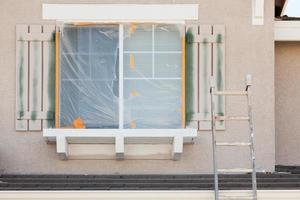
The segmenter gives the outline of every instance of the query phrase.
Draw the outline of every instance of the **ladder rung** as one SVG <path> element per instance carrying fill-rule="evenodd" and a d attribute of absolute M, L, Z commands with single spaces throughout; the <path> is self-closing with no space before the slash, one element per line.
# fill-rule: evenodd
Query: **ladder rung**
<path fill-rule="evenodd" d="M 215 116 L 215 120 L 221 121 L 228 120 L 239 120 L 243 121 L 244 120 L 248 121 L 250 118 L 247 116 Z"/>
<path fill-rule="evenodd" d="M 217 169 L 218 173 L 249 173 L 253 171 L 252 169 L 242 168 L 237 168 L 235 169 L 218 169 L 218 171 Z"/>
<path fill-rule="evenodd" d="M 249 93 L 246 91 L 218 91 L 214 92 L 214 95 L 226 95 L 241 96 L 246 95 Z"/>
<path fill-rule="evenodd" d="M 231 143 L 225 142 L 217 142 L 216 145 L 219 146 L 250 146 L 251 144 L 252 143 L 240 142 L 235 142 Z"/>
<path fill-rule="evenodd" d="M 253 195 L 249 196 L 251 195 L 247 196 L 231 196 L 227 195 L 229 196 L 225 195 L 220 195 L 219 198 L 221 200 L 253 200 Z"/>

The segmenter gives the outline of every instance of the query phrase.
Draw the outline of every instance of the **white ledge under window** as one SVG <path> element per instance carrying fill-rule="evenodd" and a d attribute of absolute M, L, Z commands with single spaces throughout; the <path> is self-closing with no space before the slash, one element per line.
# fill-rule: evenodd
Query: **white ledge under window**
<path fill-rule="evenodd" d="M 274 37 L 275 41 L 300 41 L 300 21 L 275 21 L 275 30 Z"/>
<path fill-rule="evenodd" d="M 144 145 L 148 144 L 166 144 L 171 145 L 170 157 L 174 160 L 179 160 L 181 155 L 183 151 L 183 143 L 192 143 L 194 138 L 197 136 L 197 129 L 43 129 L 43 135 L 48 142 L 56 142 L 57 148 L 57 152 L 62 160 L 68 159 L 69 155 L 69 144 L 91 144 L 114 145 L 114 148 L 110 148 L 105 150 L 106 152 L 110 150 L 114 151 L 115 159 L 120 160 L 126 158 L 126 144 L 137 144 Z M 140 150 L 143 150 L 143 146 L 141 146 Z M 153 145 L 153 149 L 155 146 Z"/>

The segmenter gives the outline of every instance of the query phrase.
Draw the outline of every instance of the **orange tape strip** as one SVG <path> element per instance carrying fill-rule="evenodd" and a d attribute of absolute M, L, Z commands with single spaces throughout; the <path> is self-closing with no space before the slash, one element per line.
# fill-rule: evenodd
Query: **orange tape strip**
<path fill-rule="evenodd" d="M 91 26 L 96 24 L 97 23 L 89 22 L 74 22 L 73 25 L 76 26 Z"/>
<path fill-rule="evenodd" d="M 182 127 L 185 128 L 186 126 L 186 51 L 185 42 L 185 38 L 183 35 L 182 42 Z"/>
<path fill-rule="evenodd" d="M 133 71 L 135 68 L 135 59 L 133 54 L 130 54 L 130 67 Z"/>

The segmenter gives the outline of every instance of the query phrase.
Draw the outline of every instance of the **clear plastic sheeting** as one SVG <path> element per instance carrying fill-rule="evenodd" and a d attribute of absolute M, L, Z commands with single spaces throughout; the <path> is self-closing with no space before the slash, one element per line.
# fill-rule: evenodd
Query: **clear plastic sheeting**
<path fill-rule="evenodd" d="M 61 34 L 60 57 L 60 94 L 59 115 L 60 127 L 74 127 L 74 123 L 80 121 L 87 128 L 182 128 L 183 111 L 182 70 L 182 41 L 185 26 L 179 25 L 147 24 L 124 24 L 126 25 L 92 25 L 84 26 L 65 25 Z M 123 63 L 119 63 L 119 53 L 123 53 Z M 123 49 L 119 49 L 119 40 L 123 40 Z M 119 85 L 123 85 L 123 93 L 119 92 Z M 119 77 L 120 66 L 124 76 Z M 120 30 L 120 26 L 125 28 Z M 123 30 L 123 34 L 118 33 Z M 120 98 L 119 94 L 124 94 Z"/>
<path fill-rule="evenodd" d="M 61 72 L 60 83 L 60 127 L 72 127 L 74 120 L 80 118 L 84 123 L 86 128 L 118 128 L 119 124 L 118 95 L 118 59 L 119 29 L 117 25 L 78 26 L 68 26 L 64 26 L 61 38 L 60 59 L 60 68 Z"/>
<path fill-rule="evenodd" d="M 182 128 L 182 37 L 182 31 L 183 27 L 175 25 L 162 25 L 144 24 L 138 25 L 133 24 L 124 26 L 124 116 L 124 128 Z"/>

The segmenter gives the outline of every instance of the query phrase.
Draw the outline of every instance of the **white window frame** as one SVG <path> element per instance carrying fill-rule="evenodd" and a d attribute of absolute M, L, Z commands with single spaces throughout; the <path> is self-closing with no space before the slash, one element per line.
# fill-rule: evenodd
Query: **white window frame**
<path fill-rule="evenodd" d="M 252 0 L 252 25 L 264 25 L 264 0 Z"/>
<path fill-rule="evenodd" d="M 123 23 L 119 23 L 118 27 L 119 47 L 119 62 L 118 71 L 119 69 L 118 86 L 119 95 L 118 102 L 118 117 L 119 115 L 118 122 L 118 129 L 124 129 L 124 80 L 145 80 L 143 79 L 152 80 L 180 80 L 181 82 L 185 80 L 183 77 L 185 75 L 183 74 L 182 73 L 180 77 L 154 77 L 155 71 L 155 58 L 154 54 L 156 53 L 165 54 L 180 54 L 182 58 L 183 53 L 182 49 L 177 51 L 156 51 L 155 48 L 155 24 L 151 24 L 152 45 L 152 49 L 149 51 L 132 51 L 130 50 L 124 51 L 124 25 Z M 152 55 L 152 77 L 124 77 L 124 54 L 131 54 L 134 53 L 151 53 Z M 59 113 L 58 117 L 59 125 L 60 128 L 65 128 L 60 126 L 61 124 L 61 118 L 60 120 L 61 112 L 61 103 L 59 99 Z M 61 92 L 61 85 L 59 85 L 59 98 L 60 100 L 62 95 Z M 182 91 L 181 96 L 182 99 L 184 96 L 184 92 L 186 91 Z M 181 121 L 182 126 L 186 122 Z M 183 101 L 181 106 L 185 106 Z M 181 119 L 184 120 L 183 116 Z M 60 60 L 60 64 L 61 66 L 61 62 Z M 181 114 L 184 115 L 184 113 Z"/>
<path fill-rule="evenodd" d="M 89 142 L 94 143 L 96 139 L 100 144 L 107 142 L 115 145 L 115 159 L 124 159 L 125 149 L 126 142 L 133 143 L 153 143 L 168 144 L 172 145 L 171 159 L 178 160 L 183 152 L 183 143 L 192 143 L 197 134 L 197 130 L 184 128 L 178 129 L 123 129 L 124 120 L 123 111 L 124 107 L 123 103 L 123 75 L 124 71 L 123 60 L 123 35 L 124 31 L 123 22 L 136 22 L 173 23 L 183 23 L 187 20 L 198 20 L 198 4 L 163 4 L 155 5 L 113 4 L 49 4 L 43 4 L 43 19 L 55 19 L 59 25 L 59 21 L 68 22 L 68 21 L 77 22 L 115 22 L 119 23 L 119 44 L 120 48 L 119 63 L 119 88 L 120 92 L 119 111 L 119 129 L 43 129 L 43 135 L 47 141 L 55 141 L 57 144 L 57 152 L 61 159 L 68 159 L 69 153 L 69 149 L 68 145 L 73 143 L 74 138 L 76 138 L 76 143 L 88 144 Z"/>

